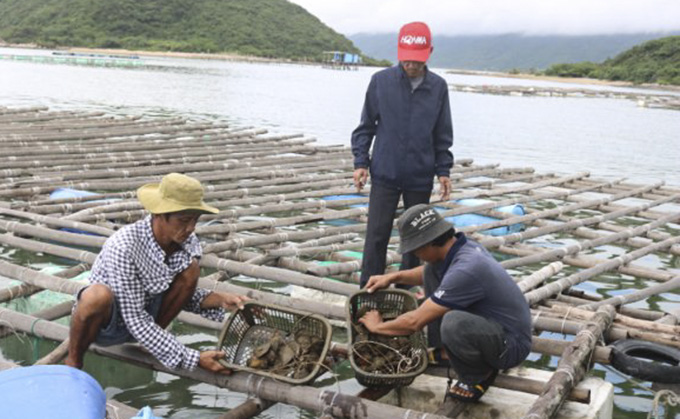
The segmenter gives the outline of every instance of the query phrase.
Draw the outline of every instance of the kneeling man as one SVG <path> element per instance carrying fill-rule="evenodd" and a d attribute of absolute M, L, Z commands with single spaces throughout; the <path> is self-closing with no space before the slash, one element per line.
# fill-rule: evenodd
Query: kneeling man
<path fill-rule="evenodd" d="M 89 280 L 92 284 L 79 292 L 71 319 L 69 353 L 64 363 L 73 367 L 82 368 L 84 354 L 91 343 L 107 346 L 136 340 L 166 367 L 174 369 L 183 368 L 191 370 L 198 366 L 210 371 L 229 373 L 217 360 L 225 354 L 219 351 L 199 351 L 185 347 L 165 329 L 183 308 L 210 319 L 222 322 L 226 310 L 241 308 L 246 297 L 197 288 L 200 270 L 198 261 L 203 253 L 194 231 L 198 219 L 202 213 L 217 213 L 218 209 L 203 203 L 203 187 L 196 179 L 177 173 L 165 175 L 159 184 L 144 185 L 137 192 L 138 199 L 150 215 L 136 223 L 126 226 L 107 239 L 93 266 Z"/>
<path fill-rule="evenodd" d="M 447 395 L 460 400 L 473 402 L 479 400 L 493 382 L 499 371 L 519 365 L 529 354 L 531 346 L 531 320 L 529 307 L 521 291 L 503 267 L 479 244 L 459 233 L 430 206 L 422 204 L 408 209 L 398 220 L 401 253 L 412 252 L 427 264 L 410 270 L 370 277 L 366 288 L 370 292 L 387 287 L 391 284 L 424 285 L 427 300 L 415 310 L 404 314 L 391 321 L 383 322 L 378 310 L 369 312 L 359 320 L 373 333 L 389 335 L 407 335 L 428 327 L 429 342 L 441 359 L 446 358 L 459 377 L 458 382 L 448 389 Z"/>

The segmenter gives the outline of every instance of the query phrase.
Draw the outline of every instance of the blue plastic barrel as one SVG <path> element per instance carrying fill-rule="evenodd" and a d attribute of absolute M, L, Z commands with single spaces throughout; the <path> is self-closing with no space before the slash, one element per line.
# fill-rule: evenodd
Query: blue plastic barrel
<path fill-rule="evenodd" d="M 0 417 L 11 419 L 18 418 L 35 419 L 39 418 L 62 419 L 83 419 L 104 418 L 106 414 L 106 395 L 97 381 L 86 373 L 77 369 L 62 365 L 40 365 L 1 371 L 0 376 Z"/>
<path fill-rule="evenodd" d="M 472 226 L 498 221 L 496 218 L 478 214 L 471 213 L 469 214 L 463 214 L 455 216 L 446 217 L 446 220 L 450 222 L 457 228 Z M 499 227 L 489 230 L 480 231 L 481 234 L 496 236 L 505 235 L 521 231 L 523 228 L 523 223 L 511 224 L 513 225 Z M 518 204 L 494 208 L 495 211 L 514 214 L 520 216 L 525 214 L 524 207 Z M 475 206 L 485 204 L 493 201 L 478 199 L 465 199 L 456 201 L 457 204 L 467 206 Z M 436 208 L 441 212 L 448 210 L 445 208 Z"/>

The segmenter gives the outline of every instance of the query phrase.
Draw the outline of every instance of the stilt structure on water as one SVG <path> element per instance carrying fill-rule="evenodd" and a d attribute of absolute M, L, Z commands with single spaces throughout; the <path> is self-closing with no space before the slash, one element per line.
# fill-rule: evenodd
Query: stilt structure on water
<path fill-rule="evenodd" d="M 6 257 L 0 260 L 0 276 L 23 283 L 0 290 L 0 303 L 48 290 L 72 296 L 85 282 L 68 280 L 90 268 L 104 240 L 120 227 L 144 217 L 145 212 L 134 196 L 136 188 L 178 171 L 199 179 L 206 187 L 205 201 L 222 210 L 215 216 L 203 216 L 196 231 L 204 246 L 202 287 L 245 294 L 258 301 L 308 311 L 341 323 L 346 319 L 342 302 L 357 290 L 368 193 L 357 195 L 352 183 L 352 156 L 347 147 L 321 146 L 303 135 L 269 135 L 263 130 L 172 118 L 150 119 L 35 108 L 0 108 L 0 247 L 21 250 L 23 254 L 54 255 L 73 267 L 54 275 Z M 654 254 L 664 258 L 680 256 L 680 187 L 629 184 L 623 180 L 595 180 L 586 171 L 570 175 L 538 174 L 531 168 L 502 168 L 497 165 L 477 165 L 468 159 L 459 159 L 451 172 L 453 191 L 450 202 L 439 202 L 436 190 L 431 199 L 447 218 L 472 213 L 492 218 L 482 224 L 458 228 L 493 252 L 519 284 L 532 308 L 535 331 L 532 352 L 560 357 L 557 368 L 539 380 L 521 367 L 501 374 L 479 406 L 441 405 L 444 388 L 425 405 L 388 405 L 389 398 L 407 400 L 408 387 L 385 397 L 385 392 L 366 390 L 357 395 L 337 391 L 334 387 L 296 386 L 245 373 L 221 377 L 205 371 L 169 371 L 137 346 L 90 347 L 94 353 L 246 394 L 253 397 L 242 406 L 225 413 L 224 418 L 249 417 L 276 403 L 290 404 L 329 417 L 377 418 L 454 417 L 465 408 L 469 417 L 488 417 L 499 388 L 527 394 L 529 402 L 509 417 L 543 418 L 566 417 L 593 402 L 592 386 L 581 383 L 594 363 L 610 364 L 612 342 L 632 338 L 680 349 L 679 313 L 633 308 L 627 304 L 678 290 L 680 274 L 677 270 L 639 263 L 640 258 Z M 31 315 L 0 307 L 3 337 L 15 330 L 58 342 L 68 339 L 68 327 L 53 320 L 69 315 L 72 300 Z M 607 299 L 574 287 L 604 275 L 612 286 L 624 288 L 635 277 L 646 281 L 648 288 Z M 612 386 L 608 385 L 599 397 L 610 405 L 583 417 L 611 417 Z M 187 324 L 218 329 L 221 325 L 184 312 L 178 319 Z M 393 249 L 399 237 L 392 237 L 387 269 L 395 269 L 401 258 Z M 330 350 L 337 360 L 347 355 L 345 342 L 334 342 Z M 525 215 L 501 212 L 498 207 L 523 204 Z M 504 226 L 523 226 L 502 236 L 483 233 Z M 277 293 L 261 289 L 262 284 L 290 284 Z M 63 344 L 42 364 L 58 362 L 63 355 Z M 539 337 L 541 331 L 574 336 L 566 339 Z M 431 367 L 422 378 L 447 374 L 439 368 Z M 61 198 L 51 194 L 65 188 L 80 191 Z M 459 199 L 485 199 L 472 206 L 460 205 Z M 259 285 L 251 287 L 230 283 L 231 277 Z M 617 255 L 608 254 L 606 245 L 624 249 Z"/>

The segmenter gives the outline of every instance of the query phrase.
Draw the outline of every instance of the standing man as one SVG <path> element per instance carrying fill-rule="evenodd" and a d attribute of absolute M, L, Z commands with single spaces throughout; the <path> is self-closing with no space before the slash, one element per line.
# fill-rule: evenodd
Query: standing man
<path fill-rule="evenodd" d="M 373 333 L 395 336 L 412 334 L 427 326 L 429 344 L 442 359 L 446 358 L 459 377 L 457 383 L 448 387 L 447 395 L 463 401 L 473 402 L 479 400 L 496 378 L 498 371 L 519 365 L 530 352 L 532 339 L 530 310 L 523 294 L 502 266 L 479 244 L 459 233 L 430 206 L 422 204 L 408 209 L 399 219 L 398 226 L 401 239 L 400 252 L 412 252 L 428 264 L 409 270 L 371 277 L 367 285 L 368 293 L 387 287 L 391 284 L 424 285 L 427 300 L 415 310 L 405 313 L 393 320 L 384 322 L 377 310 L 370 311 L 359 320 Z"/>
<path fill-rule="evenodd" d="M 92 342 L 105 346 L 137 341 L 166 367 L 172 369 L 183 368 L 191 370 L 198 366 L 210 371 L 229 373 L 217 360 L 226 355 L 219 351 L 199 351 L 183 346 L 166 328 L 183 308 L 213 320 L 222 321 L 226 310 L 241 308 L 247 297 L 197 288 L 200 270 L 198 261 L 203 253 L 194 231 L 198 219 L 202 213 L 217 213 L 218 209 L 203 203 L 203 187 L 196 179 L 177 173 L 165 175 L 159 184 L 147 184 L 137 191 L 138 199 L 151 215 L 118 231 L 106 241 L 93 266 L 89 280 L 93 284 L 79 291 L 71 320 L 69 354 L 64 363 L 75 368 L 82 368 L 84 353 Z"/>
<path fill-rule="evenodd" d="M 429 203 L 434 177 L 438 177 L 442 200 L 448 200 L 451 188 L 450 171 L 453 164 L 453 156 L 450 150 L 454 142 L 447 84 L 443 78 L 429 71 L 426 63 L 433 49 L 430 30 L 424 22 L 414 22 L 404 25 L 400 30 L 398 44 L 398 65 L 378 72 L 372 76 L 366 95 L 360 123 L 352 134 L 352 150 L 354 157 L 354 183 L 359 193 L 367 182 L 370 170 L 372 180 L 369 202 L 369 212 L 360 283 L 363 288 L 371 276 L 384 273 L 387 247 L 400 197 L 402 197 L 405 209 L 420 203 Z M 401 269 L 409 269 L 419 265 L 418 259 L 410 253 L 403 255 Z M 369 151 L 374 139 L 373 150 L 369 158 Z"/>

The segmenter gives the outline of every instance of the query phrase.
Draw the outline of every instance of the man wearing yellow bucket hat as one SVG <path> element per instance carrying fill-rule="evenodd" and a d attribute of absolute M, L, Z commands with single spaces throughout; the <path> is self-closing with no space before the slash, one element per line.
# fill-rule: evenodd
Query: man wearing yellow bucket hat
<path fill-rule="evenodd" d="M 215 214 L 219 210 L 203 202 L 203 188 L 198 180 L 178 173 L 165 175 L 159 184 L 149 184 L 137 189 L 138 200 L 151 215 L 123 228 L 107 239 L 92 268 L 89 286 L 79 292 L 71 320 L 69 353 L 65 364 L 78 368 L 82 367 L 84 353 L 92 342 L 105 346 L 119 344 L 136 340 L 166 367 L 193 369 L 198 366 L 213 372 L 229 373 L 217 360 L 225 355 L 219 351 L 198 351 L 184 346 L 165 329 L 183 308 L 213 320 L 222 321 L 226 310 L 241 308 L 247 297 L 196 288 L 200 271 L 198 261 L 203 253 L 194 231 L 198 218 L 205 213 Z"/>

